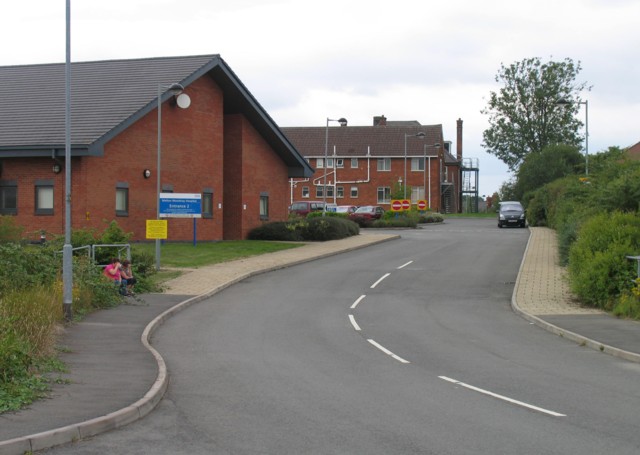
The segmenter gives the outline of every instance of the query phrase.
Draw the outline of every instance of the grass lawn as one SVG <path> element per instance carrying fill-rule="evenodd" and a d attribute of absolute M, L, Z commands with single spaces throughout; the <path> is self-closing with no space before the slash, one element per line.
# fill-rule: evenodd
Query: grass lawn
<path fill-rule="evenodd" d="M 204 242 L 195 244 L 183 242 L 177 243 L 167 242 L 161 245 L 160 259 L 161 267 L 182 268 L 194 268 L 272 252 L 300 247 L 304 243 L 293 243 L 251 240 L 240 240 L 236 241 Z M 155 243 L 132 244 L 132 249 L 155 255 Z"/>

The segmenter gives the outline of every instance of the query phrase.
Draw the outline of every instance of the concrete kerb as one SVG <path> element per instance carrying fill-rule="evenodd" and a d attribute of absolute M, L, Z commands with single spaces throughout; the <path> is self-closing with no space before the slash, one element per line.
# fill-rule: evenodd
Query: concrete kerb
<path fill-rule="evenodd" d="M 131 405 L 109 414 L 79 423 L 13 439 L 0 442 L 0 455 L 19 455 L 77 441 L 109 431 L 129 424 L 144 417 L 152 411 L 162 399 L 168 387 L 169 377 L 164 359 L 151 344 L 150 340 L 154 333 L 167 319 L 183 310 L 212 296 L 230 286 L 249 277 L 300 264 L 399 238 L 399 234 L 391 236 L 384 236 L 368 243 L 340 249 L 306 257 L 238 275 L 234 278 L 202 294 L 192 297 L 173 306 L 154 318 L 145 328 L 141 336 L 141 342 L 155 358 L 158 368 L 158 373 L 153 385 L 142 398 Z"/>
<path fill-rule="evenodd" d="M 640 363 L 640 354 L 635 353 L 610 346 L 575 333 L 561 328 L 523 310 L 518 305 L 517 300 L 517 296 L 521 278 L 523 276 L 522 272 L 527 256 L 531 241 L 531 231 L 529 230 L 530 234 L 519 269 L 511 301 L 511 306 L 514 312 L 534 324 L 550 332 L 574 342 L 582 346 L 633 362 Z"/>

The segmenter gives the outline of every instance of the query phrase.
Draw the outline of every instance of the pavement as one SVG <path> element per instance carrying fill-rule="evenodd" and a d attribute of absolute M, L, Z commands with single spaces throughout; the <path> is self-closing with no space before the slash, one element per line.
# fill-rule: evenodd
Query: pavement
<path fill-rule="evenodd" d="M 162 398 L 168 386 L 169 376 L 164 360 L 151 344 L 153 333 L 169 317 L 239 281 L 254 275 L 399 238 L 393 234 L 364 232 L 357 236 L 340 240 L 312 243 L 297 248 L 190 270 L 168 283 L 165 293 L 143 295 L 115 308 L 96 312 L 81 321 L 64 327 L 60 338 L 61 350 L 60 357 L 69 367 L 69 373 L 59 374 L 60 384 L 54 385 L 49 398 L 37 401 L 23 411 L 0 414 L 0 455 L 20 455 L 87 438 L 132 423 L 150 413 Z M 640 323 L 616 318 L 598 310 L 583 308 L 575 302 L 568 288 L 564 269 L 558 265 L 556 232 L 547 228 L 530 228 L 530 238 L 520 267 L 511 302 L 514 311 L 533 323 L 580 345 L 631 361 L 640 363 Z"/>

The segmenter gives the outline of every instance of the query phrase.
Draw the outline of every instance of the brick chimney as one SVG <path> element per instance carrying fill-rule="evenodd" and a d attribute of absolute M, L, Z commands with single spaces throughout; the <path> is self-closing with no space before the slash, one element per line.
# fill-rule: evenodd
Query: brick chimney
<path fill-rule="evenodd" d="M 456 157 L 458 161 L 462 161 L 463 151 L 463 122 L 460 118 L 457 121 L 457 140 Z"/>
<path fill-rule="evenodd" d="M 373 119 L 373 126 L 386 126 L 387 122 L 387 120 L 385 116 L 383 115 L 381 116 L 374 116 Z"/>

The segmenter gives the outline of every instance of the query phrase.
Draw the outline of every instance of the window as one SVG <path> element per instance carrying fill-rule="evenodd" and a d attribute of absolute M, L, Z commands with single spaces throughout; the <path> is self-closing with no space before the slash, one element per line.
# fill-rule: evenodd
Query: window
<path fill-rule="evenodd" d="M 418 200 L 422 200 L 425 199 L 424 191 L 424 187 L 420 186 L 416 187 L 411 187 L 411 202 L 416 204 Z"/>
<path fill-rule="evenodd" d="M 336 159 L 336 168 L 343 168 L 344 166 L 344 159 Z"/>
<path fill-rule="evenodd" d="M 259 210 L 260 220 L 264 220 L 268 219 L 269 215 L 269 198 L 268 193 L 262 192 L 260 195 Z"/>
<path fill-rule="evenodd" d="M 316 187 L 316 198 L 325 198 L 323 190 L 325 187 L 324 187 L 320 185 Z M 327 198 L 333 198 L 334 188 L 333 186 L 326 186 L 326 195 Z"/>
<path fill-rule="evenodd" d="M 17 181 L 0 180 L 0 214 L 5 215 L 17 215 Z"/>
<path fill-rule="evenodd" d="M 54 191 L 53 180 L 37 180 L 35 186 L 35 215 L 54 215 Z"/>
<path fill-rule="evenodd" d="M 128 216 L 128 208 L 129 188 L 127 183 L 119 182 L 116 186 L 116 198 L 115 202 L 116 216 Z"/>
<path fill-rule="evenodd" d="M 332 186 L 327 186 L 326 189 L 326 197 L 329 198 L 333 198 L 334 196 L 334 187 Z"/>
<path fill-rule="evenodd" d="M 309 198 L 310 193 L 309 192 L 309 187 L 307 186 L 303 186 L 302 189 L 302 198 Z"/>
<path fill-rule="evenodd" d="M 326 160 L 327 166 L 325 167 L 329 168 L 333 168 L 334 166 L 334 159 L 332 158 L 327 158 L 327 162 Z"/>
<path fill-rule="evenodd" d="M 204 188 L 202 195 L 202 218 L 213 218 L 213 189 L 209 188 Z"/>
<path fill-rule="evenodd" d="M 424 163 L 424 157 L 419 157 L 421 158 L 412 158 L 411 161 L 411 171 L 423 171 L 425 170 Z"/>
<path fill-rule="evenodd" d="M 377 161 L 377 170 L 380 171 L 390 171 L 391 169 L 391 159 L 389 158 L 379 158 Z"/>
<path fill-rule="evenodd" d="M 324 167 L 324 160 L 323 158 L 319 158 L 317 159 L 316 160 L 316 168 L 320 169 Z"/>
<path fill-rule="evenodd" d="M 358 158 L 352 158 L 351 161 L 351 168 L 353 168 L 357 169 L 358 167 Z"/>
<path fill-rule="evenodd" d="M 380 204 L 386 203 L 390 203 L 391 201 L 391 196 L 390 198 L 391 191 L 390 187 L 378 187 L 377 192 L 377 202 Z"/>
<path fill-rule="evenodd" d="M 351 197 L 352 198 L 358 198 L 358 187 L 356 186 L 352 186 L 350 191 Z"/>
<path fill-rule="evenodd" d="M 344 198 L 344 187 L 340 186 L 337 186 L 336 189 L 336 197 L 340 198 Z"/>

